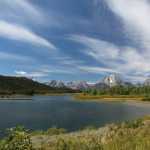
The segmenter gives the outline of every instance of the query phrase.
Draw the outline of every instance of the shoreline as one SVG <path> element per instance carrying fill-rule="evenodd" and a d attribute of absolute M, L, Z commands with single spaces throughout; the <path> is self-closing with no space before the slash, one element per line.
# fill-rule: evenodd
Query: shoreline
<path fill-rule="evenodd" d="M 46 93 L 48 94 L 43 94 L 27 95 L 20 95 L 22 94 L 14 95 L 0 95 L 0 101 L 3 100 L 32 100 L 33 98 L 33 96 L 61 96 L 68 95 L 74 98 L 75 100 L 80 101 L 90 102 L 94 101 L 99 102 L 124 102 L 130 104 L 145 104 L 143 105 L 148 104 L 150 104 L 150 102 L 149 101 L 145 101 L 143 100 L 144 96 L 132 96 L 120 95 L 112 96 L 108 95 L 96 96 L 90 95 L 86 95 L 79 93 L 75 94 L 77 93 Z"/>
<path fill-rule="evenodd" d="M 0 100 L 7 99 L 32 99 L 33 96 L 57 96 L 68 95 L 71 93 L 52 93 L 40 94 L 41 93 L 37 94 L 29 95 L 21 94 L 7 95 L 0 95 Z"/>
<path fill-rule="evenodd" d="M 11 101 L 16 100 L 32 100 L 32 95 L 16 94 L 12 95 L 0 95 L 0 101 L 5 100 L 13 100 Z"/>
<path fill-rule="evenodd" d="M 88 97 L 88 98 L 86 97 L 82 98 L 84 97 L 80 98 L 82 97 L 77 97 L 81 94 L 76 95 L 78 94 L 74 95 L 73 96 L 75 100 L 75 101 L 88 102 L 100 102 L 104 103 L 102 102 L 107 103 L 112 102 L 117 103 L 119 102 L 127 105 L 139 107 L 143 107 L 146 108 L 146 107 L 150 108 L 150 101 L 145 101 L 141 100 L 144 98 L 142 97 L 138 98 L 134 97 L 126 97 L 126 98 L 119 96 L 121 97 L 104 97 L 96 96 L 95 100 L 93 97 L 93 96 Z"/>
<path fill-rule="evenodd" d="M 123 102 L 136 102 L 149 103 L 149 101 L 144 101 L 143 98 L 144 100 L 144 96 L 132 96 L 120 95 L 116 95 L 112 96 L 108 95 L 95 96 L 91 95 L 77 94 L 75 94 L 74 97 L 76 100 L 87 101 L 97 101 L 112 102 L 110 101 L 115 102 L 120 102 L 118 101 Z"/>
<path fill-rule="evenodd" d="M 16 100 L 21 100 L 19 101 L 24 100 L 32 100 L 32 96 L 30 97 L 25 97 L 27 96 L 21 97 L 22 96 L 18 96 L 16 97 L 0 97 L 0 101 L 7 100 L 13 100 L 11 101 Z"/>

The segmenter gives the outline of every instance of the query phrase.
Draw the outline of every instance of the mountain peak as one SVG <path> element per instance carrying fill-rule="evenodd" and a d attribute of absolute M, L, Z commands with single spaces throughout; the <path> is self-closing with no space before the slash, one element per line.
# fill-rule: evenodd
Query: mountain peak
<path fill-rule="evenodd" d="M 89 86 L 87 82 L 85 81 L 75 81 L 67 83 L 67 87 L 71 88 L 72 89 L 79 89 L 79 90 L 83 89 L 87 89 Z"/>
<path fill-rule="evenodd" d="M 111 87 L 119 85 L 123 83 L 123 82 L 118 74 L 111 74 L 108 76 L 104 77 L 103 81 L 102 82 L 108 86 Z"/>
<path fill-rule="evenodd" d="M 46 84 L 49 85 L 51 87 L 60 88 L 64 88 L 65 86 L 65 84 L 61 81 L 51 80 L 53 81 L 51 81 L 48 83 Z"/>
<path fill-rule="evenodd" d="M 144 83 L 145 86 L 150 86 L 150 77 L 146 79 Z"/>

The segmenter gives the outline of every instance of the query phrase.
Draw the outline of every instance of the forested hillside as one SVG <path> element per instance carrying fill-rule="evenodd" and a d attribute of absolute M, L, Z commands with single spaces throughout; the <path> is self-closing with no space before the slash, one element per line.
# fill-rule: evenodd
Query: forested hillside
<path fill-rule="evenodd" d="M 39 94 L 54 93 L 58 93 L 73 92 L 72 90 L 65 88 L 53 88 L 48 86 L 32 80 L 24 77 L 14 77 L 4 76 L 0 76 L 0 93 L 1 95 L 6 94 L 28 94 L 30 95 L 35 94 Z"/>

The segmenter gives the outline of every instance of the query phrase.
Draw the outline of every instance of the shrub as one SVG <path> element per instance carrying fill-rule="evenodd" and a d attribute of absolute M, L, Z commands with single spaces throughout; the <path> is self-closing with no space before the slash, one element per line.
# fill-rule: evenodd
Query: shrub
<path fill-rule="evenodd" d="M 28 131 L 23 128 L 24 127 L 19 126 L 18 127 L 9 129 L 7 130 L 8 134 L 8 137 L 1 141 L 0 146 L 0 150 L 33 150 L 32 144 L 30 138 L 29 134 L 27 133 Z"/>
<path fill-rule="evenodd" d="M 143 101 L 150 101 L 150 95 L 146 95 L 142 100 Z"/>
<path fill-rule="evenodd" d="M 101 142 L 99 142 L 96 138 L 92 138 L 83 140 L 84 139 L 77 139 L 73 138 L 71 139 L 58 139 L 56 147 L 56 150 L 103 150 L 103 148 Z"/>
<path fill-rule="evenodd" d="M 61 128 L 59 129 L 55 127 L 51 128 L 49 128 L 46 132 L 46 134 L 51 135 L 56 135 L 63 134 L 67 132 L 65 129 Z"/>

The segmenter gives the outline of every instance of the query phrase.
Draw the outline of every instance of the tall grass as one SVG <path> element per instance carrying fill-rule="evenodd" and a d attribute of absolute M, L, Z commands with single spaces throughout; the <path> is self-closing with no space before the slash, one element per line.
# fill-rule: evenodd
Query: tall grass
<path fill-rule="evenodd" d="M 72 133 L 67 133 L 62 129 L 52 128 L 45 132 L 42 132 L 30 133 L 26 130 L 23 128 L 14 128 L 10 130 L 7 137 L 1 140 L 0 145 L 0 150 L 150 150 L 150 117 L 144 117 L 146 118 L 136 120 L 131 122 L 126 122 L 119 124 L 114 124 L 108 125 L 102 128 L 97 129 L 89 128 L 82 131 L 80 131 Z"/>

